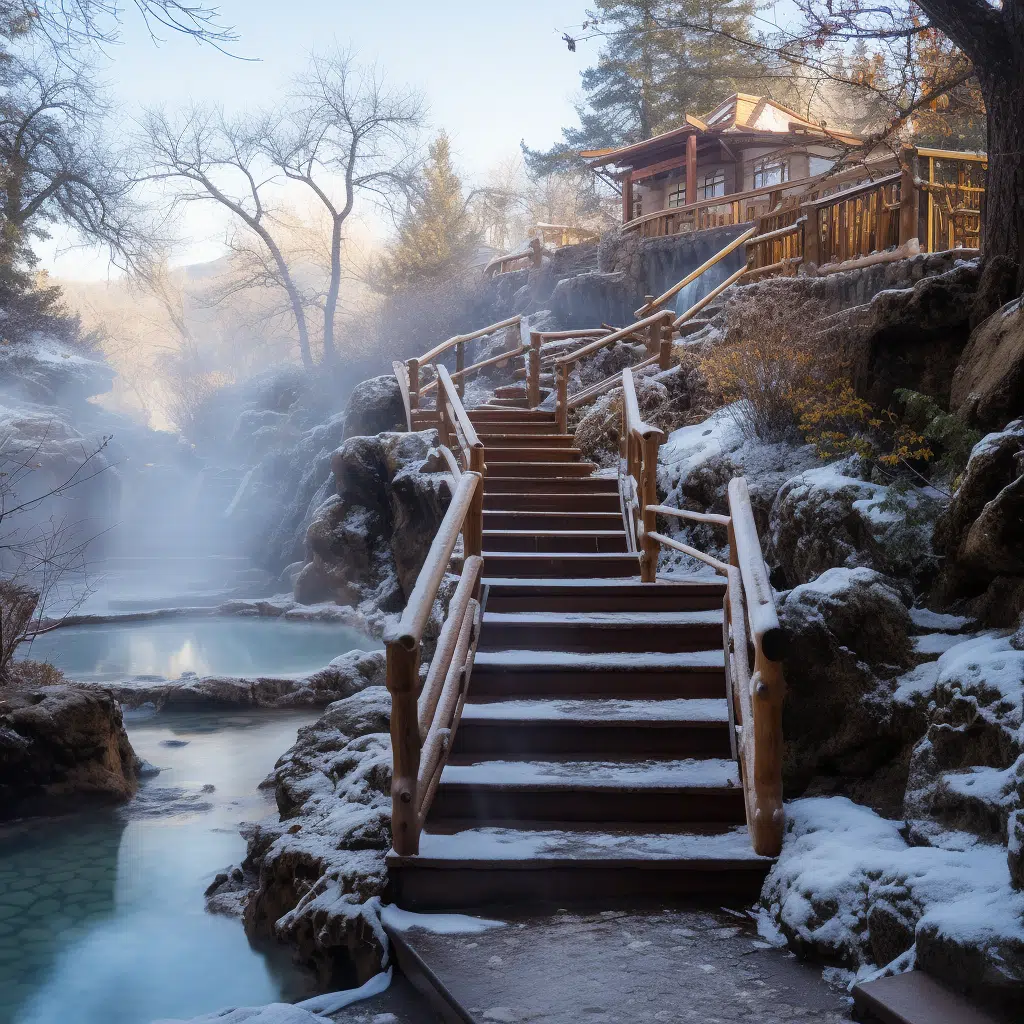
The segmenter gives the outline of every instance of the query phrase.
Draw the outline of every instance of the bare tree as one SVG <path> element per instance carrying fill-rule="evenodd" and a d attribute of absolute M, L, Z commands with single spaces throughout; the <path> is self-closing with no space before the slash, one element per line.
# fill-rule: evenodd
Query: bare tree
<path fill-rule="evenodd" d="M 10 433 L 0 438 L 0 687 L 11 682 L 11 660 L 19 645 L 56 626 L 84 600 L 88 593 L 86 555 L 95 537 L 87 531 L 85 523 L 58 512 L 46 513 L 53 502 L 110 468 L 102 455 L 111 439 L 108 435 L 92 446 L 83 442 L 80 461 L 61 481 L 38 483 L 44 477 L 40 460 L 47 441 L 46 434 L 34 441 L 21 441 Z M 55 600 L 61 603 L 62 613 L 55 621 L 45 618 L 47 609 Z"/>
<path fill-rule="evenodd" d="M 249 253 L 252 279 L 264 275 L 284 288 L 295 321 L 301 358 L 308 370 L 314 366 L 307 315 L 309 300 L 282 244 L 282 230 L 288 214 L 284 201 L 288 184 L 303 186 L 327 214 L 330 224 L 328 283 L 323 302 L 322 355 L 327 364 L 336 359 L 335 323 L 343 271 L 343 227 L 363 193 L 382 203 L 404 193 L 413 174 L 422 106 L 414 92 L 390 90 L 376 67 L 360 68 L 346 50 L 313 58 L 307 72 L 277 110 L 232 117 L 221 109 L 195 106 L 176 116 L 161 110 L 149 110 L 143 120 L 144 141 L 151 157 L 147 179 L 176 183 L 175 203 L 213 202 L 228 210 L 260 245 Z M 245 253 L 246 237 L 234 235 L 233 245 L 236 255 Z"/>
<path fill-rule="evenodd" d="M 50 72 L 30 63 L 10 59 L 0 64 L 0 214 L 0 266 L 11 267 L 24 257 L 30 236 L 45 237 L 47 225 L 57 222 L 71 225 L 87 237 L 106 244 L 113 255 L 128 256 L 137 246 L 139 237 L 130 196 L 132 182 L 121 157 L 102 142 L 102 123 L 107 111 L 86 74 L 59 68 Z"/>

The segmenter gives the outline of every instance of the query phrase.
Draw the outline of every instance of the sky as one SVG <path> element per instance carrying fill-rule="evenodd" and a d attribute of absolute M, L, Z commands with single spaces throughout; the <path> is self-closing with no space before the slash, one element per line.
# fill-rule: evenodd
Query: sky
<path fill-rule="evenodd" d="M 110 47 L 100 70 L 116 101 L 115 129 L 130 128 L 142 106 L 163 104 L 171 108 L 204 99 L 235 107 L 272 103 L 281 86 L 302 69 L 310 53 L 335 44 L 353 47 L 364 62 L 378 61 L 393 82 L 417 87 L 426 96 L 432 127 L 448 130 L 460 168 L 471 180 L 517 152 L 521 138 L 538 149 L 557 141 L 562 126 L 575 120 L 573 102 L 579 92 L 579 74 L 597 55 L 597 40 L 583 44 L 572 54 L 561 39 L 562 31 L 579 29 L 587 0 L 521 0 L 510 6 L 487 0 L 357 0 L 216 0 L 224 22 L 233 25 L 241 36 L 231 51 L 250 60 L 238 60 L 164 30 L 162 43 L 154 45 L 131 3 L 127 7 L 121 45 Z M 68 249 L 69 236 L 55 232 L 53 240 L 38 246 L 42 267 L 65 279 L 100 280 L 113 276 L 105 257 L 94 249 Z M 218 257 L 222 249 L 217 239 L 224 231 L 218 210 L 193 208 L 184 229 L 189 238 L 175 258 L 185 264 Z"/>

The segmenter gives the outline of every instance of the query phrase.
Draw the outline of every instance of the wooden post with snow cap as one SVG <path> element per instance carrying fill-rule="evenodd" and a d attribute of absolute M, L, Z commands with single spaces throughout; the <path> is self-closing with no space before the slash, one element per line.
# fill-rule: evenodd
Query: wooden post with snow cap
<path fill-rule="evenodd" d="M 392 833 L 395 852 L 403 856 L 417 855 L 419 844 L 417 784 L 421 750 L 417 708 L 420 651 L 419 640 L 406 636 L 388 643 L 386 656 L 387 686 L 392 698 L 390 729 L 393 753 L 392 806 Z"/>
<path fill-rule="evenodd" d="M 557 432 L 561 434 L 567 434 L 568 408 L 568 384 L 569 366 L 561 363 L 555 363 L 556 402 L 556 420 Z"/>

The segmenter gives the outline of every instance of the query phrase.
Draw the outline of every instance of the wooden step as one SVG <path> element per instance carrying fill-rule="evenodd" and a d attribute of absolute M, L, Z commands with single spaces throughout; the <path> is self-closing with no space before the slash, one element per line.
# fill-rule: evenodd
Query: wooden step
<path fill-rule="evenodd" d="M 718 608 L 698 611 L 540 612 L 500 612 L 489 610 L 484 614 L 478 650 L 504 650 L 517 649 L 589 652 L 686 652 L 712 649 L 721 645 L 723 612 Z"/>
<path fill-rule="evenodd" d="M 492 461 L 489 453 L 486 457 L 487 463 L 487 487 L 491 487 L 495 481 L 508 478 L 537 480 L 542 478 L 547 482 L 553 479 L 563 480 L 585 478 L 590 478 L 596 466 L 590 463 L 575 461 L 503 461 L 499 458 Z M 600 486 L 588 488 L 593 491 L 619 490 L 617 481 L 611 481 L 615 486 L 610 488 L 601 483 L 600 477 L 593 481 Z M 556 455 L 562 455 L 560 450 Z"/>
<path fill-rule="evenodd" d="M 720 649 L 676 654 L 637 654 L 617 653 L 600 655 L 545 651 L 479 652 L 475 658 L 470 687 L 473 700 L 498 697 L 581 697 L 590 696 L 656 699 L 721 698 L 725 695 L 724 653 Z"/>
<path fill-rule="evenodd" d="M 996 1019 L 975 1006 L 966 998 L 947 989 L 937 980 L 919 970 L 858 984 L 852 989 L 854 1019 L 872 1024 L 997 1024 Z"/>
<path fill-rule="evenodd" d="M 452 819 L 471 819 L 481 826 L 523 820 L 555 822 L 582 821 L 647 822 L 652 821 L 682 823 L 689 821 L 741 823 L 744 818 L 744 801 L 736 763 L 729 758 L 630 759 L 570 760 L 563 759 L 503 760 L 487 757 L 471 760 L 451 757 L 442 772 L 430 817 L 432 824 Z"/>
<path fill-rule="evenodd" d="M 729 758 L 728 707 L 725 698 L 714 699 L 641 700 L 604 698 L 564 699 L 515 698 L 466 702 L 452 751 L 452 757 L 483 756 L 499 757 L 552 756 L 580 758 L 634 756 L 659 757 Z"/>
<path fill-rule="evenodd" d="M 519 384 L 513 384 L 511 385 L 502 385 L 495 388 L 494 395 L 496 398 L 507 399 L 521 399 L 525 400 L 528 396 L 526 386 Z"/>
<path fill-rule="evenodd" d="M 639 573 L 639 559 L 635 553 L 606 553 L 598 554 L 505 552 L 484 550 L 483 555 L 487 571 L 500 576 L 510 576 L 532 578 L 560 578 L 586 576 L 598 578 L 621 577 L 637 577 Z"/>
<path fill-rule="evenodd" d="M 536 465 L 550 463 L 558 464 L 569 463 L 577 463 L 588 466 L 588 474 L 594 470 L 592 464 L 580 462 L 581 453 L 578 448 L 563 446 L 492 446 L 488 448 L 485 442 L 485 456 L 488 467 L 500 464 L 519 464 L 527 473 L 533 473 Z"/>
<path fill-rule="evenodd" d="M 551 435 L 555 433 L 556 425 L 553 421 L 510 421 L 506 419 L 490 420 L 473 421 L 482 440 L 485 435 L 500 435 L 508 437 L 530 437 Z"/>
<path fill-rule="evenodd" d="M 500 433 L 489 430 L 485 431 L 479 430 L 478 437 L 485 446 L 489 454 L 494 448 L 509 448 L 513 449 L 526 448 L 575 448 L 575 437 L 571 434 L 525 434 L 513 432 L 509 434 Z M 521 429 L 521 425 L 517 425 L 517 429 Z"/>
<path fill-rule="evenodd" d="M 485 550 L 508 552 L 578 552 L 583 553 L 624 552 L 628 550 L 625 534 L 620 524 L 619 530 L 596 531 L 576 530 L 483 530 L 483 545 Z"/>
<path fill-rule="evenodd" d="M 590 512 L 617 513 L 621 519 L 620 500 L 618 493 L 564 493 L 560 487 L 558 492 L 515 493 L 489 492 L 485 489 L 483 506 L 486 514 L 491 511 L 508 512 L 525 511 L 570 514 Z"/>
<path fill-rule="evenodd" d="M 498 430 L 490 424 L 502 423 L 516 424 L 535 423 L 542 423 L 552 427 L 555 423 L 555 413 L 550 411 L 531 409 L 493 408 L 481 407 L 467 410 L 470 421 L 475 425 L 479 423 L 489 424 L 488 429 Z"/>
<path fill-rule="evenodd" d="M 484 510 L 484 530 L 525 531 L 535 533 L 570 531 L 597 532 L 623 530 L 622 512 L 587 512 L 565 513 L 538 511 L 506 511 Z"/>
<path fill-rule="evenodd" d="M 587 476 L 571 476 L 558 474 L 553 469 L 545 475 L 545 467 L 532 465 L 525 467 L 519 464 L 515 475 L 506 475 L 505 468 L 518 464 L 500 464 L 501 472 L 489 471 L 485 486 L 485 495 L 540 493 L 570 493 L 591 495 L 610 494 L 618 503 L 619 487 L 617 479 L 589 476 L 593 468 L 585 464 L 571 464 L 576 468 L 586 466 Z"/>
<path fill-rule="evenodd" d="M 716 577 L 693 577 L 647 584 L 603 579 L 529 580 L 495 577 L 489 565 L 485 565 L 487 597 L 487 609 L 496 612 L 541 611 L 576 612 L 628 611 L 682 611 L 723 608 L 725 581 Z"/>
<path fill-rule="evenodd" d="M 495 397 L 488 400 L 486 404 L 479 409 L 484 410 L 522 409 L 525 410 L 529 408 L 527 399 L 525 397 L 519 398 L 499 398 Z"/>
<path fill-rule="evenodd" d="M 608 822 L 562 824 L 557 828 L 537 822 L 517 822 L 497 831 L 468 822 L 452 822 L 449 827 L 429 825 L 421 837 L 419 857 L 388 855 L 387 862 L 397 905 L 412 910 L 428 911 L 544 901 L 555 905 L 634 898 L 713 900 L 717 903 L 755 900 L 773 861 L 754 855 L 746 827 L 703 822 L 677 827 L 658 822 L 619 828 Z"/>

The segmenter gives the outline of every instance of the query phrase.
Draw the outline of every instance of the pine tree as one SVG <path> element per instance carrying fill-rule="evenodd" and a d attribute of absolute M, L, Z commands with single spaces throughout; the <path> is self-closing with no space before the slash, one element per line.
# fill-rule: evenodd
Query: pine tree
<path fill-rule="evenodd" d="M 605 39 L 596 64 L 581 73 L 584 100 L 576 106 L 581 125 L 562 129 L 563 141 L 545 152 L 522 147 L 530 172 L 545 175 L 578 161 L 579 150 L 630 145 L 681 125 L 686 113 L 705 113 L 729 95 L 751 85 L 761 70 L 757 51 L 736 41 L 751 37 L 749 22 L 757 7 L 755 0 L 598 0 L 596 28 Z"/>
<path fill-rule="evenodd" d="M 429 158 L 423 170 L 419 190 L 400 228 L 398 237 L 381 266 L 379 287 L 384 291 L 393 292 L 424 283 L 449 279 L 466 268 L 478 242 L 478 233 L 466 205 L 461 182 L 452 165 L 450 140 L 443 131 L 429 147 Z"/>

